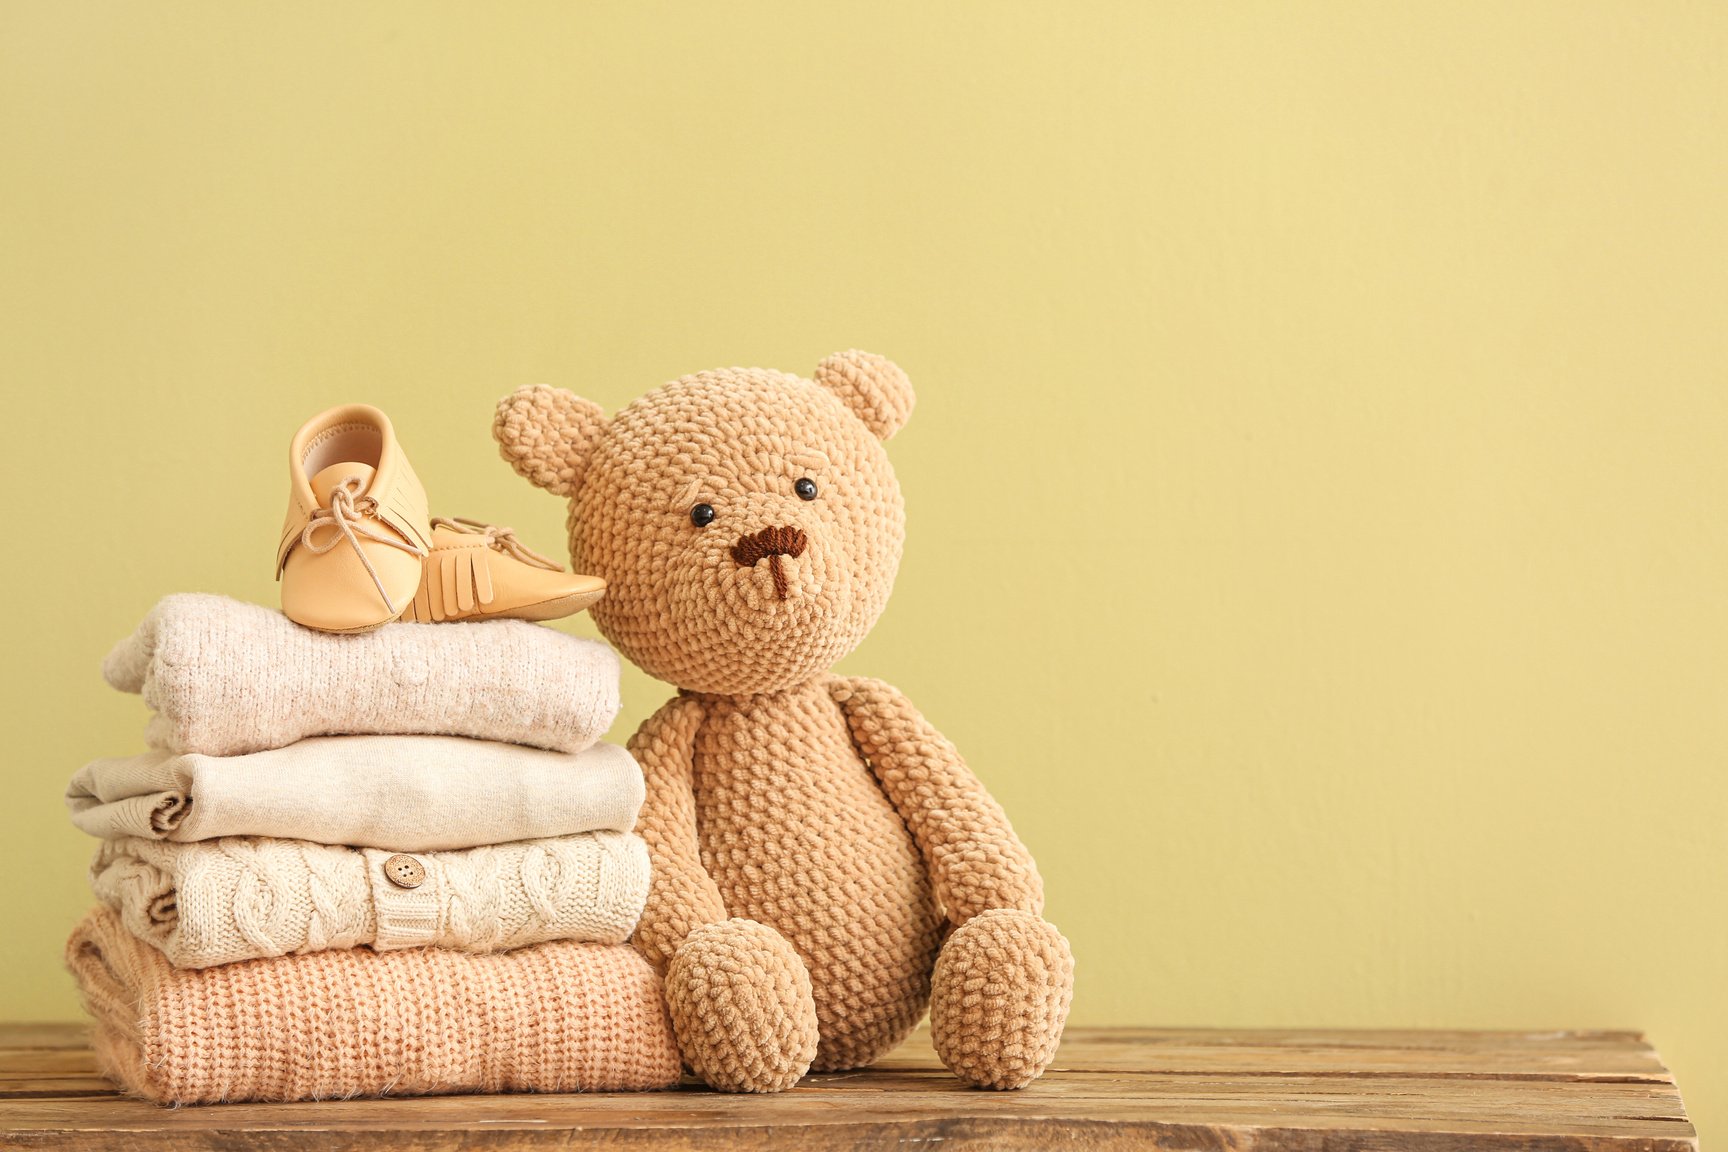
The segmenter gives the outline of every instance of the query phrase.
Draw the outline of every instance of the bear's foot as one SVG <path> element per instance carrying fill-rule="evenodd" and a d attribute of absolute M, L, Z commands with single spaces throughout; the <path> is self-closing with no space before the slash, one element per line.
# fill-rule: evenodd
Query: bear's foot
<path fill-rule="evenodd" d="M 739 1092 L 780 1092 L 793 1086 L 808 1070 L 818 1047 L 818 1027 L 810 977 L 802 960 L 789 943 L 771 928 L 745 918 L 696 928 L 675 951 L 666 970 L 665 991 L 673 1028 L 682 1056 L 698 1077 L 717 1090 Z"/>
<path fill-rule="evenodd" d="M 1053 925 L 1026 911 L 999 909 L 978 914 L 955 931 L 943 945 L 932 978 L 931 1028 L 934 1047 L 942 1062 L 963 1081 L 979 1088 L 1021 1089 L 1037 1078 L 1053 1061 L 1072 999 L 1073 960 L 1069 945 Z"/>

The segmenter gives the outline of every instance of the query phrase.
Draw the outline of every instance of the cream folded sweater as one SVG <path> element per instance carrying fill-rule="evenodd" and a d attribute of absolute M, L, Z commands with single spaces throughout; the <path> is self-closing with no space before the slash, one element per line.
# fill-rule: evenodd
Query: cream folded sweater
<path fill-rule="evenodd" d="M 361 635 L 329 634 L 298 626 L 277 611 L 215 595 L 178 593 L 160 600 L 133 635 L 117 645 L 104 661 L 103 676 L 115 689 L 140 693 L 153 711 L 146 738 L 152 748 L 226 756 L 281 747 L 308 736 L 336 734 L 443 734 L 509 742 L 578 753 L 598 741 L 619 712 L 619 663 L 609 646 L 515 620 L 430 624 L 398 623 Z"/>
<path fill-rule="evenodd" d="M 448 850 L 597 831 L 632 831 L 644 794 L 643 776 L 627 750 L 603 743 L 575 755 L 495 742 L 436 736 L 311 737 L 283 748 L 230 757 L 154 752 L 132 757 L 97 760 L 77 772 L 65 797 L 74 824 L 102 840 L 131 837 L 187 842 L 237 836 L 260 836 L 406 851 Z"/>
<path fill-rule="evenodd" d="M 681 1064 L 656 975 L 630 946 L 553 942 L 499 955 L 474 956 L 438 949 L 379 954 L 363 949 L 246 962 L 207 970 L 173 969 L 159 952 L 134 938 L 111 911 L 97 910 L 82 920 L 68 941 L 66 959 L 96 1025 L 92 1039 L 100 1070 L 130 1092 L 164 1104 L 303 1100 L 434 1093 L 622 1091 L 667 1088 L 679 1082 Z"/>
<path fill-rule="evenodd" d="M 645 843 L 633 833 L 595 832 L 457 851 L 405 854 L 264 838 L 231 838 L 183 844 L 135 838 L 103 842 L 91 867 L 92 889 L 135 935 L 159 948 L 175 967 L 202 968 L 248 959 L 369 946 L 378 951 L 434 946 L 476 953 L 499 952 L 553 939 L 616 943 L 629 939 L 647 897 L 650 867 Z"/>

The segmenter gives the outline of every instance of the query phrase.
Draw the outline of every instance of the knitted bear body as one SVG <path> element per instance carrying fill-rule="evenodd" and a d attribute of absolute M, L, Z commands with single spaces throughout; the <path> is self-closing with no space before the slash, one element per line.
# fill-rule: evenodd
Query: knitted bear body
<path fill-rule="evenodd" d="M 812 1069 L 826 1071 L 866 1066 L 898 1044 L 925 1013 L 941 926 L 927 873 L 912 836 L 853 746 L 844 716 L 824 684 L 816 681 L 781 693 L 739 698 L 697 696 L 706 716 L 695 740 L 693 787 L 702 864 L 717 886 L 729 916 L 749 918 L 778 930 L 809 967 L 820 1039 Z"/>
<path fill-rule="evenodd" d="M 576 570 L 604 577 L 608 590 L 590 613 L 607 639 L 644 671 L 680 689 L 629 741 L 647 790 L 637 829 L 648 847 L 654 874 L 634 944 L 664 975 L 669 1011 L 685 1062 L 713 1087 L 738 1091 L 782 1091 L 808 1071 L 863 1067 L 900 1042 L 929 1006 L 937 1055 L 966 1082 L 1011 1089 L 1033 1081 L 1053 1059 L 1072 994 L 1072 957 L 1062 936 L 1042 918 L 1043 888 L 1030 854 L 957 750 L 898 692 L 884 683 L 829 672 L 872 628 L 889 598 L 905 535 L 901 493 L 882 443 L 908 419 L 914 398 L 904 373 L 881 357 L 851 351 L 824 359 L 812 380 L 765 369 L 721 369 L 684 377 L 642 396 L 613 417 L 566 391 L 534 385 L 501 400 L 493 430 L 507 461 L 535 484 L 570 500 L 570 548 Z"/>

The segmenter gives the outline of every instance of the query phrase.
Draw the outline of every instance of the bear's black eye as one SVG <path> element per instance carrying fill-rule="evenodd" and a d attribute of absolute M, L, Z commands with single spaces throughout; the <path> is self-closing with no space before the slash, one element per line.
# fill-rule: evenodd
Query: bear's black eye
<path fill-rule="evenodd" d="M 706 503 L 698 503 L 690 510 L 690 518 L 693 524 L 698 527 L 704 527 L 711 523 L 716 517 L 716 513 L 712 506 Z"/>
<path fill-rule="evenodd" d="M 795 483 L 794 488 L 797 495 L 802 499 L 806 501 L 814 500 L 817 495 L 817 486 L 813 480 L 807 477 L 798 479 Z"/>

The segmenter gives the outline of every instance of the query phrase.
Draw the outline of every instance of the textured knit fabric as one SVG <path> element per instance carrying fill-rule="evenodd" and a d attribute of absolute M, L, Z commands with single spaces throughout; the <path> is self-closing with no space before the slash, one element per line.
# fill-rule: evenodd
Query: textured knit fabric
<path fill-rule="evenodd" d="M 157 951 L 134 938 L 113 913 L 99 909 L 77 926 L 68 943 L 67 960 L 95 1023 L 94 1045 L 100 1069 L 129 1092 L 162 1103 L 302 1100 L 437 1093 L 624 1091 L 675 1086 L 682 1072 L 656 975 L 629 946 L 555 942 L 490 957 L 433 949 L 378 954 L 364 949 L 247 962 L 206 970 L 175 969 Z"/>
<path fill-rule="evenodd" d="M 618 661 L 606 646 L 523 621 L 504 620 L 453 624 L 393 624 L 363 635 L 333 635 L 298 626 L 277 611 L 210 594 L 176 594 L 160 600 L 133 635 L 117 645 L 104 662 L 104 677 L 118 690 L 141 693 L 154 714 L 146 732 L 151 748 L 226 756 L 280 747 L 309 736 L 336 734 L 443 734 L 509 742 L 578 753 L 598 741 L 620 709 Z"/>
<path fill-rule="evenodd" d="M 647 782 L 639 828 L 654 861 L 652 888 L 635 943 L 665 973 L 673 1026 L 687 1062 L 713 1087 L 739 1091 L 781 1091 L 806 1071 L 864 1066 L 895 1045 L 933 1000 L 936 1051 L 969 1084 L 1015 1088 L 1033 1080 L 1053 1058 L 1067 1012 L 1073 961 L 1059 933 L 1042 919 L 1042 886 L 1029 852 L 960 754 L 901 693 L 875 680 L 831 678 L 827 670 L 861 642 L 887 604 L 904 540 L 902 496 L 883 444 L 911 415 L 914 395 L 903 371 L 882 357 L 855 351 L 827 357 L 809 379 L 762 369 L 721 369 L 684 377 L 638 398 L 609 420 L 595 404 L 544 385 L 519 390 L 499 403 L 493 429 L 505 459 L 529 481 L 569 500 L 569 546 L 577 569 L 606 578 L 609 591 L 591 615 L 622 655 L 681 690 L 630 741 Z"/>
<path fill-rule="evenodd" d="M 236 838 L 181 844 L 135 838 L 103 842 L 91 869 L 91 882 L 98 899 L 118 912 L 128 929 L 157 948 L 177 967 L 203 968 L 241 960 L 367 946 L 382 951 L 429 945 L 483 954 L 558 939 L 613 943 L 627 941 L 642 909 L 649 880 L 649 861 L 643 841 L 631 833 L 604 832 L 457 851 L 409 855 L 260 838 Z M 418 886 L 404 887 L 391 879 L 395 865 L 419 870 Z"/>
<path fill-rule="evenodd" d="M 966 921 L 945 943 L 932 978 L 935 991 L 931 1007 L 932 1040 L 943 1063 L 962 1078 L 978 1086 L 995 1089 L 1019 1089 L 1037 1078 L 1054 1059 L 1072 997 L 1074 962 L 1068 943 L 1054 927 L 1030 912 L 993 908 Z M 1002 995 L 1006 987 L 1018 991 L 1012 998 Z"/>
<path fill-rule="evenodd" d="M 73 777 L 65 798 L 75 825 L 98 838 L 140 837 L 186 842 L 236 836 L 262 836 L 405 851 L 447 850 L 597 831 L 631 831 L 643 797 L 642 774 L 626 750 L 605 743 L 573 755 L 495 742 L 433 736 L 312 737 L 283 748 L 231 757 L 161 752 L 92 762 Z"/>
<path fill-rule="evenodd" d="M 604 425 L 569 505 L 570 548 L 576 569 L 607 579 L 607 594 L 588 611 L 621 654 L 657 678 L 694 692 L 740 694 L 777 691 L 819 676 L 860 643 L 887 604 L 905 538 L 903 502 L 884 447 L 830 389 L 779 371 L 731 369 L 705 372 L 679 379 L 631 403 Z M 746 566 L 733 553 L 764 529 L 785 527 L 804 534 L 799 555 L 765 556 Z M 495 432 L 508 443 L 518 425 L 538 410 L 512 407 L 522 393 L 501 405 Z M 698 503 L 714 509 L 714 520 L 697 527 L 689 514 Z M 812 480 L 817 496 L 806 502 L 795 491 L 798 479 Z M 783 598 L 773 575 L 777 570 L 786 586 Z"/>
<path fill-rule="evenodd" d="M 737 1092 L 776 1092 L 792 1087 L 812 1064 L 819 1042 L 810 972 L 792 946 L 776 930 L 748 919 L 736 918 L 698 927 L 691 932 L 666 969 L 666 997 L 680 1046 L 695 1073 L 714 1088 Z"/>
<path fill-rule="evenodd" d="M 706 718 L 695 739 L 692 778 L 699 852 L 729 914 L 769 924 L 785 936 L 809 966 L 822 1042 L 812 1067 L 821 1070 L 866 1066 L 902 1042 L 926 1009 L 942 926 L 925 866 L 906 824 L 852 747 L 844 715 L 820 682 L 798 693 L 739 698 L 701 696 Z M 730 830 L 747 823 L 786 850 L 767 855 Z M 820 840 L 800 833 L 807 812 L 824 813 Z"/>

